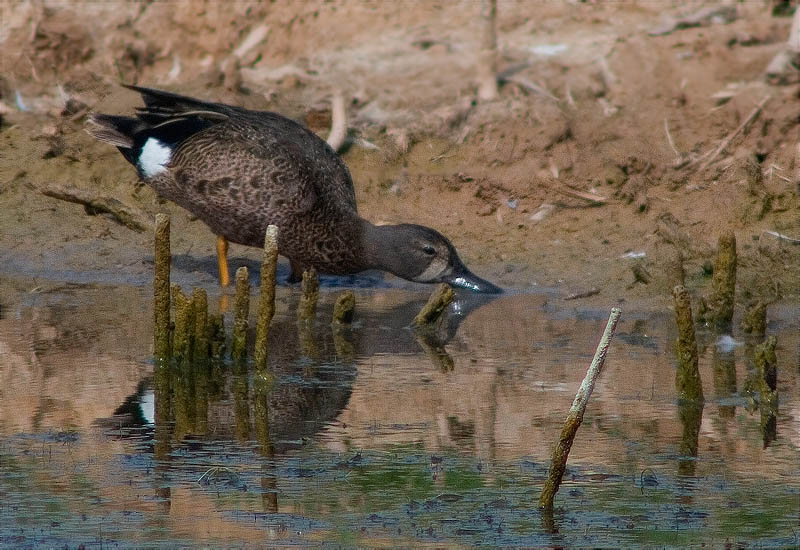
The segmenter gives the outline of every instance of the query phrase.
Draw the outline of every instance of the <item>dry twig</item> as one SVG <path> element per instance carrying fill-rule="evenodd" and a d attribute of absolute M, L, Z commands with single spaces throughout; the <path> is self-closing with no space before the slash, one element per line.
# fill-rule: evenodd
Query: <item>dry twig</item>
<path fill-rule="evenodd" d="M 666 117 L 664 119 L 664 126 L 667 139 L 668 143 L 679 161 L 683 159 L 684 155 L 681 154 L 676 147 L 670 132 L 668 121 Z"/>
<path fill-rule="evenodd" d="M 585 200 L 591 202 L 595 204 L 604 204 L 607 199 L 605 197 L 591 193 L 576 190 L 569 187 L 563 186 L 565 187 L 555 187 L 554 189 L 559 192 L 566 195 Z"/>
<path fill-rule="evenodd" d="M 515 84 L 520 87 L 529 92 L 543 96 L 557 103 L 559 102 L 559 99 L 543 87 L 536 84 L 518 75 L 513 75 L 511 76 L 507 76 L 502 79 L 503 82 L 509 82 Z"/>
<path fill-rule="evenodd" d="M 766 104 L 772 97 L 767 94 L 750 113 L 746 118 L 736 129 L 723 139 L 715 149 L 706 153 L 690 164 L 696 164 L 702 160 L 702 164 L 698 167 L 698 171 L 701 171 L 708 167 L 715 158 L 730 145 L 734 138 L 746 130 L 749 125 L 756 120 L 759 115 Z"/>
<path fill-rule="evenodd" d="M 52 185 L 38 190 L 43 194 L 53 198 L 65 201 L 84 205 L 88 213 L 106 213 L 111 215 L 115 221 L 138 232 L 142 232 L 152 225 L 148 218 L 143 214 L 125 205 L 114 197 L 96 196 L 91 194 L 84 190 L 73 187 L 64 187 Z"/>

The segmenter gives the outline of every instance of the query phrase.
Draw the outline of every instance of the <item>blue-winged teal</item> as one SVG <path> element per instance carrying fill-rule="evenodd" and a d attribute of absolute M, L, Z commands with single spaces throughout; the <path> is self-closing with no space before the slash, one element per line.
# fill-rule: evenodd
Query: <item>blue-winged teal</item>
<path fill-rule="evenodd" d="M 141 178 L 161 196 L 171 200 L 199 217 L 219 236 L 217 245 L 222 283 L 227 284 L 226 241 L 261 247 L 268 224 L 279 226 L 279 252 L 290 260 L 294 280 L 309 266 L 324 274 L 350 274 L 369 269 L 381 269 L 411 281 L 426 283 L 444 282 L 478 292 L 497 293 L 501 289 L 469 272 L 449 240 L 431 228 L 410 224 L 376 226 L 358 216 L 352 178 L 340 156 L 315 134 L 291 120 L 272 112 L 254 111 L 218 103 L 211 103 L 167 92 L 133 86 L 125 86 L 141 94 L 146 107 L 137 109 L 136 117 L 92 114 L 86 130 L 98 140 L 113 144 L 137 170 Z"/>

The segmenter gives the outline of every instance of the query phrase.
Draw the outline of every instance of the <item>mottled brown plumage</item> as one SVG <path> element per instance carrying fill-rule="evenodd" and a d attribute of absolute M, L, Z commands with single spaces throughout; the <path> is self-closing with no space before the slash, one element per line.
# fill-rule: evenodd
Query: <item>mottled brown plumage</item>
<path fill-rule="evenodd" d="M 157 90 L 128 86 L 142 95 L 146 106 L 137 110 L 136 118 L 98 114 L 92 115 L 87 130 L 97 139 L 116 145 L 128 161 L 136 166 L 141 178 L 162 197 L 170 199 L 202 219 L 215 233 L 239 244 L 262 247 L 267 224 L 279 226 L 279 252 L 290 260 L 295 276 L 310 266 L 323 273 L 347 274 L 373 268 L 385 270 L 407 279 L 422 282 L 447 282 L 480 292 L 499 292 L 498 288 L 468 272 L 450 242 L 435 230 L 418 225 L 375 226 L 358 216 L 352 179 L 341 157 L 310 130 L 278 114 L 207 102 Z"/>

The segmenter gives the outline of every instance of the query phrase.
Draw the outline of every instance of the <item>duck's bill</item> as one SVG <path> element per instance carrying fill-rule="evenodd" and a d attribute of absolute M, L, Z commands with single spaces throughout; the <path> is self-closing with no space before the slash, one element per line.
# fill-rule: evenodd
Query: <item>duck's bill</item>
<path fill-rule="evenodd" d="M 477 293 L 498 294 L 504 292 L 501 288 L 473 274 L 465 269 L 463 272 L 452 276 L 446 281 L 451 285 L 455 287 L 467 289 Z"/>

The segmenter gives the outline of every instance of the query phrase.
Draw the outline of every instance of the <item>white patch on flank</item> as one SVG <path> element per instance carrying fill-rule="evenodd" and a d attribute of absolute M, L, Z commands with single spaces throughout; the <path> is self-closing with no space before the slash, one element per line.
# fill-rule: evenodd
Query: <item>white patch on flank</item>
<path fill-rule="evenodd" d="M 161 173 L 166 171 L 166 166 L 170 160 L 172 149 L 156 139 L 151 137 L 145 143 L 138 158 L 138 166 L 143 175 L 148 178 L 153 177 Z"/>

